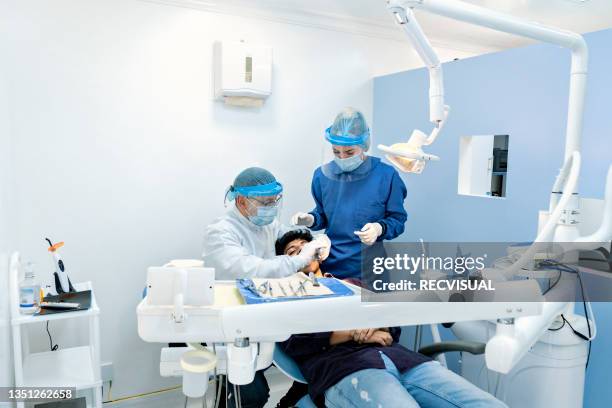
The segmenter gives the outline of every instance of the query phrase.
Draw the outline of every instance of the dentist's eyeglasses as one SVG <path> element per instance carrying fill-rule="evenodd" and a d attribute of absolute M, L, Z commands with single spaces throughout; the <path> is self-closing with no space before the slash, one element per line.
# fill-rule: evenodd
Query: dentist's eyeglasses
<path fill-rule="evenodd" d="M 249 200 L 251 200 L 255 202 L 260 206 L 268 207 L 272 207 L 277 205 L 281 202 L 282 198 L 282 194 L 274 197 L 264 198 L 258 198 L 250 197 Z"/>

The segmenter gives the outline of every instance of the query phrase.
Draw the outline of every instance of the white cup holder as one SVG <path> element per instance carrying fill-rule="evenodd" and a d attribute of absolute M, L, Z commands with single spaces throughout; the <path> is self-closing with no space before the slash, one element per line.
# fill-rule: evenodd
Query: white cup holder
<path fill-rule="evenodd" d="M 215 367 L 217 360 L 216 356 L 211 352 L 207 350 L 192 350 L 184 353 L 181 357 L 180 361 L 183 372 L 183 392 L 187 397 L 194 398 L 203 397 L 207 390 L 209 379 L 209 374 Z"/>

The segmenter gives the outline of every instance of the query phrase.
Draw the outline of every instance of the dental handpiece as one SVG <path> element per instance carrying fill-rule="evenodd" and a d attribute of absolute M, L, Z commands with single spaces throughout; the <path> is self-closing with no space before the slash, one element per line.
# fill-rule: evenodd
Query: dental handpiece
<path fill-rule="evenodd" d="M 321 261 L 322 260 L 322 256 L 321 251 L 322 253 L 322 248 L 317 248 L 315 252 L 315 258 L 317 261 Z"/>
<path fill-rule="evenodd" d="M 288 296 L 281 282 L 279 280 L 278 285 L 279 286 L 282 293 L 284 297 Z"/>
<path fill-rule="evenodd" d="M 309 272 L 309 278 L 314 286 L 316 287 L 320 286 L 320 284 L 316 276 L 313 272 Z"/>

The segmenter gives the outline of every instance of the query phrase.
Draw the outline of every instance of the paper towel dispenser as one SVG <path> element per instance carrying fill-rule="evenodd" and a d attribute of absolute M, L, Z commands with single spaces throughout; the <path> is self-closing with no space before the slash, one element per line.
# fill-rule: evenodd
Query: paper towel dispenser
<path fill-rule="evenodd" d="M 272 69 L 272 51 L 270 47 L 254 45 L 241 42 L 226 42 L 216 41 L 213 46 L 213 62 L 214 94 L 215 98 L 229 104 L 244 106 L 261 106 L 263 102 L 271 93 Z"/>

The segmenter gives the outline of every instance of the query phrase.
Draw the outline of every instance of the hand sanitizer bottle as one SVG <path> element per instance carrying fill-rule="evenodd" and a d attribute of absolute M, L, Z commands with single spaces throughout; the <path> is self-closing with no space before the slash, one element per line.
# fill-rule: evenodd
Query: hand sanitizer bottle
<path fill-rule="evenodd" d="M 33 314 L 38 311 L 40 299 L 40 288 L 36 283 L 35 278 L 34 267 L 32 263 L 28 262 L 25 266 L 24 271 L 24 278 L 20 285 L 19 292 L 20 312 L 23 314 Z"/>

